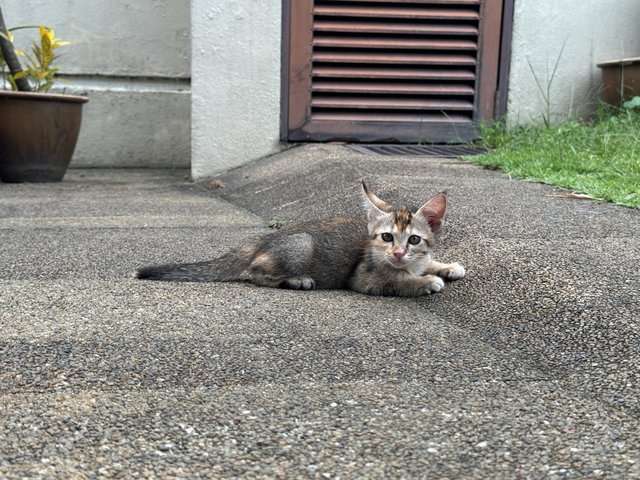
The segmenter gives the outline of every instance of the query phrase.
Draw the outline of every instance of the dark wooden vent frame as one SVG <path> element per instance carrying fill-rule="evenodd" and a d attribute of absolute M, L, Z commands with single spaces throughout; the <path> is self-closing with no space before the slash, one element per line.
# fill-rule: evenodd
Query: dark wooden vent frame
<path fill-rule="evenodd" d="M 498 83 L 506 80 L 513 0 L 283 0 L 282 137 L 285 141 L 415 142 L 439 142 L 466 141 L 476 137 L 478 121 L 491 121 L 506 105 L 505 88 L 498 92 Z M 504 58 L 499 62 L 501 50 Z"/>

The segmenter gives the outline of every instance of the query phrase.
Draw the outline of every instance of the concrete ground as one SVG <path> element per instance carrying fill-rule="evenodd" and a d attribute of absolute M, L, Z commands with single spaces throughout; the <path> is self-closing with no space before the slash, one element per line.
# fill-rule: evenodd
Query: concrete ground
<path fill-rule="evenodd" d="M 61 184 L 0 184 L 0 478 L 492 478 L 640 478 L 640 212 L 613 205 L 559 197 L 554 188 L 521 181 L 456 160 L 366 156 L 339 145 L 308 145 L 251 164 L 207 182 L 190 183 L 187 171 L 71 170 Z M 143 282 L 130 278 L 136 266 L 211 258 L 265 230 L 267 222 L 288 222 L 360 210 L 359 181 L 363 177 L 382 198 L 418 206 L 439 190 L 449 190 L 450 210 L 436 258 L 464 263 L 468 277 L 447 285 L 442 293 L 415 299 L 370 297 L 346 291 L 302 292 L 261 288 L 246 284 L 195 284 Z"/>

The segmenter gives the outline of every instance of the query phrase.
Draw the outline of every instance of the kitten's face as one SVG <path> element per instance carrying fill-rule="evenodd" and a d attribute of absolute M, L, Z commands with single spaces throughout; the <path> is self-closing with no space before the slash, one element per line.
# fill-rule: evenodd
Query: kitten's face
<path fill-rule="evenodd" d="M 370 246 L 370 251 L 373 256 L 381 261 L 395 268 L 407 270 L 416 275 L 424 274 L 430 258 L 430 252 L 435 242 L 435 234 L 440 231 L 446 210 L 446 196 L 442 193 L 435 196 L 414 213 L 405 208 L 394 209 L 388 204 L 377 197 L 363 184 L 365 203 L 368 215 L 368 226 L 371 239 Z"/>
<path fill-rule="evenodd" d="M 425 273 L 416 271 L 423 269 L 428 262 L 430 252 L 435 240 L 428 223 L 405 208 L 387 213 L 368 225 L 372 239 L 370 243 L 371 253 L 382 261 L 396 268 L 409 270 L 416 274 Z"/>

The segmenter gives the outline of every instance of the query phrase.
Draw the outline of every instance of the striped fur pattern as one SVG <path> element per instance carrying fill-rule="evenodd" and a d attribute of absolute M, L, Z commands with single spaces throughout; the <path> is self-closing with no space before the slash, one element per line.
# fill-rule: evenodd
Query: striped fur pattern
<path fill-rule="evenodd" d="M 196 263 L 142 267 L 136 273 L 137 278 L 150 280 L 196 282 L 248 281 L 261 286 L 304 290 L 319 289 L 349 289 L 371 295 L 418 296 L 443 290 L 444 281 L 462 278 L 466 272 L 459 263 L 441 263 L 433 260 L 431 254 L 437 235 L 441 230 L 446 211 L 446 195 L 441 192 L 414 212 L 404 207 L 395 208 L 379 198 L 363 183 L 363 195 L 366 217 L 340 217 L 288 226 L 257 239 L 214 260 Z"/>

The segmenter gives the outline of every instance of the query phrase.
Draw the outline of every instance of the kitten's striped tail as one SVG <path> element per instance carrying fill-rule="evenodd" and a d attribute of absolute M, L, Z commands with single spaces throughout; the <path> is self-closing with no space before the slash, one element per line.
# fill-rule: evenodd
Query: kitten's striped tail
<path fill-rule="evenodd" d="M 243 274 L 250 265 L 252 260 L 251 256 L 239 250 L 228 253 L 214 260 L 187 264 L 172 264 L 142 267 L 136 271 L 135 278 L 147 280 L 166 281 L 195 282 L 223 282 L 244 280 L 245 278 Z"/>

